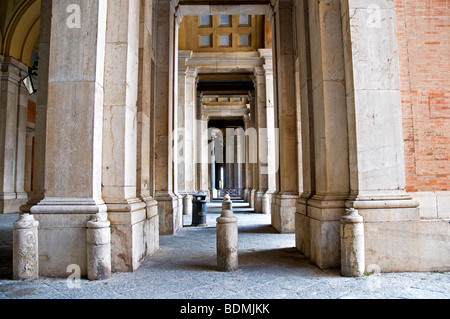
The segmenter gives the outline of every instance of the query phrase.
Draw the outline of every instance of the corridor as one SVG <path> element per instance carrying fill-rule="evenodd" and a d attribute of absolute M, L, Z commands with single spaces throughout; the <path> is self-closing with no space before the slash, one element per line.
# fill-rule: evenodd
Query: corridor
<path fill-rule="evenodd" d="M 215 223 L 220 211 L 220 202 L 213 202 L 208 205 L 207 227 L 189 227 L 192 216 L 184 216 L 184 228 L 173 236 L 160 236 L 161 250 L 146 259 L 135 273 L 114 273 L 111 278 L 105 281 L 93 281 L 81 280 L 79 288 L 69 289 L 66 279 L 41 278 L 35 281 L 12 281 L 4 278 L 0 279 L 0 299 L 181 299 L 312 299 L 367 298 L 371 299 L 416 298 L 448 298 L 450 291 L 450 274 L 437 272 L 377 274 L 360 278 L 342 278 L 337 270 L 321 270 L 299 253 L 295 246 L 295 236 L 291 234 L 278 234 L 270 225 L 270 215 L 253 214 L 251 210 L 245 203 L 234 202 L 234 209 L 239 228 L 239 270 L 231 273 L 216 272 L 216 234 Z M 2 249 L 5 249 L 4 235 L 8 227 L 12 227 L 13 215 L 0 215 Z M 2 266 L 4 263 L 4 256 L 2 253 Z"/>

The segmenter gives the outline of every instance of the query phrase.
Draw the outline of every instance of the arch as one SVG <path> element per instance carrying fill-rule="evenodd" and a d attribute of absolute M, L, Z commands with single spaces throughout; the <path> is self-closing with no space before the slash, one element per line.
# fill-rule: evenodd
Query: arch
<path fill-rule="evenodd" d="M 31 56 L 40 32 L 40 14 L 41 0 L 30 0 L 24 2 L 15 13 L 6 28 L 4 35 L 4 39 L 2 39 L 2 52 L 4 56 L 10 56 L 15 58 L 25 64 L 29 66 Z"/>

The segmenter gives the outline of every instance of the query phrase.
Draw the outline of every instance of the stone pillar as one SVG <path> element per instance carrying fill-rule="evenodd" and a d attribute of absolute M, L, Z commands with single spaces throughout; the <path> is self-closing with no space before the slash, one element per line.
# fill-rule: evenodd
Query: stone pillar
<path fill-rule="evenodd" d="M 235 186 L 242 195 L 243 187 L 243 171 L 245 163 L 245 133 L 243 128 L 239 127 L 239 128 L 235 130 L 236 140 L 235 156 L 236 158 L 235 173 L 236 178 L 235 182 Z"/>
<path fill-rule="evenodd" d="M 272 224 L 275 229 L 283 233 L 290 233 L 295 231 L 295 223 L 296 201 L 298 197 L 297 168 L 297 137 L 296 133 L 297 129 L 296 116 L 295 89 L 294 48 L 292 9 L 292 1 L 288 0 L 280 0 L 275 8 L 275 15 L 272 19 L 272 23 L 274 48 L 274 56 L 273 60 L 277 61 L 274 73 L 277 77 L 276 86 L 277 110 L 277 123 L 279 131 L 280 144 L 279 161 L 280 165 L 277 176 L 278 180 L 278 191 L 273 200 L 272 205 Z"/>
<path fill-rule="evenodd" d="M 195 189 L 196 157 L 195 149 L 196 145 L 195 141 L 196 139 L 196 113 L 195 109 L 196 101 L 196 86 L 197 70 L 188 68 L 186 71 L 185 88 L 185 112 L 184 116 L 185 122 L 184 121 L 185 132 L 184 136 L 185 142 L 185 171 L 186 193 L 184 201 L 184 214 L 191 215 L 192 213 L 192 195 L 196 193 Z"/>
<path fill-rule="evenodd" d="M 182 216 L 179 216 L 178 197 L 174 192 L 174 173 L 173 148 L 174 116 L 176 104 L 174 92 L 177 85 L 176 81 L 177 67 L 177 49 L 175 9 L 172 1 L 168 0 L 158 1 L 156 18 L 157 16 L 156 65 L 156 81 L 155 116 L 155 163 L 155 198 L 158 202 L 158 208 L 160 223 L 160 234 L 175 234 L 182 226 Z"/>
<path fill-rule="evenodd" d="M 267 139 L 267 166 L 265 170 L 263 169 L 262 174 L 267 175 L 267 188 L 268 188 L 263 197 L 263 204 L 262 206 L 264 214 L 271 214 L 271 207 L 272 197 L 276 190 L 276 183 L 275 179 L 279 164 L 277 155 L 279 152 L 278 134 L 275 130 L 274 95 L 273 70 L 273 64 L 272 49 L 260 49 L 259 51 L 261 56 L 264 60 L 264 74 L 266 106 L 265 112 L 266 120 L 266 132 L 265 136 Z"/>
<path fill-rule="evenodd" d="M 139 267 L 141 259 L 145 255 L 144 236 L 144 228 L 147 217 L 146 210 L 146 203 L 137 197 L 137 155 L 138 127 L 137 116 L 139 47 L 139 17 L 140 11 L 139 2 L 132 0 L 127 0 L 108 3 L 108 8 L 105 59 L 103 134 L 102 196 L 108 208 L 109 220 L 111 224 L 111 230 L 112 268 L 113 272 L 121 272 L 134 271 Z"/>
<path fill-rule="evenodd" d="M 256 118 L 258 137 L 258 166 L 259 178 L 258 189 L 256 193 L 255 212 L 259 213 L 270 214 L 270 197 L 267 193 L 269 189 L 268 180 L 269 167 L 268 165 L 269 161 L 268 134 L 267 110 L 266 77 L 265 71 L 263 67 L 255 68 L 254 77 L 255 75 L 256 93 L 257 119 Z"/>
<path fill-rule="evenodd" d="M 14 223 L 13 238 L 13 280 L 31 280 L 39 278 L 39 263 L 38 240 L 38 230 L 39 222 L 35 220 L 33 216 L 29 214 L 21 214 L 19 220 Z"/>
<path fill-rule="evenodd" d="M 364 226 L 363 219 L 355 209 L 348 209 L 346 215 L 342 216 L 340 221 L 341 257 L 341 274 L 345 277 L 360 277 L 364 275 L 365 267 L 365 256 L 364 233 Z"/>
<path fill-rule="evenodd" d="M 19 204 L 16 211 L 20 210 L 20 206 L 27 203 L 28 198 L 28 194 L 25 190 L 25 172 L 26 150 L 26 138 L 27 122 L 28 102 L 28 98 L 29 94 L 27 90 L 24 85 L 20 85 L 19 88 L 18 109 L 17 114 L 17 133 L 16 158 L 15 187 L 16 199 Z"/>
<path fill-rule="evenodd" d="M 197 128 L 198 143 L 200 156 L 199 167 L 200 190 L 205 194 L 209 194 L 209 161 L 210 163 L 209 154 L 209 136 L 208 125 L 209 117 L 203 114 L 199 123 L 200 124 Z"/>
<path fill-rule="evenodd" d="M 210 188 L 211 186 L 210 194 L 210 198 L 211 200 L 217 197 L 216 176 L 216 170 L 215 141 L 215 137 L 213 134 L 211 141 L 210 146 L 211 144 L 210 155 Z"/>
<path fill-rule="evenodd" d="M 40 274 L 45 277 L 56 277 L 65 278 L 68 265 L 76 264 L 81 268 L 81 276 L 87 276 L 87 249 L 86 226 L 93 215 L 106 212 L 106 206 L 103 201 L 101 191 L 103 103 L 104 65 L 107 1 L 101 0 L 72 1 L 80 7 L 80 15 L 83 20 L 80 28 L 67 28 L 67 2 L 52 2 L 50 47 L 49 48 L 50 62 L 49 66 L 45 164 L 45 197 L 38 205 L 31 207 L 31 212 L 40 224 L 39 237 Z"/>
<path fill-rule="evenodd" d="M 312 101 L 313 105 L 308 115 L 313 117 L 313 129 L 307 120 L 301 121 L 311 130 L 305 137 L 313 134 L 314 156 L 313 160 L 306 157 L 312 153 L 305 152 L 305 164 L 307 168 L 310 163 L 314 166 L 314 194 L 303 193 L 303 199 L 307 196 L 312 196 L 307 202 L 307 215 L 309 219 L 309 228 L 311 260 L 322 268 L 340 267 L 340 249 L 339 222 L 345 208 L 345 200 L 348 196 L 349 184 L 347 125 L 345 91 L 345 78 L 341 32 L 340 4 L 336 2 L 308 2 L 309 34 L 309 48 L 311 52 L 311 96 L 305 95 Z M 310 175 L 306 175 L 304 187 L 306 192 L 310 191 Z M 301 83 L 308 86 L 303 88 L 303 92 L 308 92 L 309 84 L 306 79 L 307 75 L 303 75 Z"/>
<path fill-rule="evenodd" d="M 183 197 L 183 214 L 186 214 L 186 209 L 184 206 L 185 199 L 188 194 L 186 184 L 186 162 L 188 159 L 188 154 L 191 150 L 186 148 L 186 112 L 186 70 L 187 72 L 186 62 L 189 56 L 190 51 L 178 51 L 178 89 L 176 93 L 178 98 L 177 105 L 177 113 L 176 117 L 177 127 L 175 139 L 177 143 L 177 147 L 174 151 L 177 158 L 177 175 L 178 191 L 179 195 Z"/>
<path fill-rule="evenodd" d="M 250 151 L 249 153 L 251 146 L 249 145 L 250 137 L 247 133 L 249 132 L 250 124 L 250 116 L 245 114 L 244 119 L 244 129 L 246 133 L 245 140 L 245 182 L 244 197 L 244 201 L 251 203 L 251 199 L 252 177 L 252 173 L 250 169 L 251 166 L 250 161 Z"/>
<path fill-rule="evenodd" d="M 19 207 L 27 202 L 27 195 L 24 190 L 25 151 L 26 147 L 25 143 L 26 131 L 27 92 L 21 83 L 21 79 L 27 75 L 27 67 L 18 61 L 11 57 L 0 57 L 1 76 L 0 83 L 0 190 L 0 213 L 15 213 L 19 212 Z"/>
<path fill-rule="evenodd" d="M 312 89 L 312 78 L 311 63 L 312 55 L 311 50 L 308 1 L 297 1 L 295 13 L 296 19 L 298 46 L 297 50 L 298 68 L 298 89 L 301 119 L 301 130 L 299 133 L 302 137 L 301 143 L 302 165 L 302 187 L 303 191 L 297 202 L 296 227 L 296 246 L 306 257 L 311 258 L 310 227 L 310 218 L 308 215 L 308 201 L 315 193 L 315 171 L 314 120 L 313 116 L 314 107 Z"/>
<path fill-rule="evenodd" d="M 256 209 L 256 194 L 258 186 L 258 146 L 257 121 L 257 106 L 256 95 L 254 91 L 249 91 L 250 112 L 250 116 L 248 126 L 246 130 L 246 134 L 248 138 L 249 167 L 250 172 L 251 176 L 251 186 L 249 190 L 249 202 L 251 207 Z"/>
<path fill-rule="evenodd" d="M 364 218 L 366 231 L 371 234 L 370 229 L 384 225 L 393 228 L 398 227 L 399 231 L 403 231 L 405 222 L 420 221 L 419 205 L 405 190 L 405 169 L 401 95 L 395 12 L 394 2 L 386 0 L 378 1 L 374 7 L 368 3 L 364 5 L 352 0 L 341 1 L 341 15 L 343 19 L 344 56 L 346 77 L 346 86 L 350 175 L 350 195 L 345 206 L 357 209 Z M 366 237 L 366 247 L 379 247 L 366 252 L 366 264 L 378 264 L 383 270 L 388 269 L 395 263 L 387 261 L 384 257 L 386 246 L 379 242 L 378 236 Z"/>
<path fill-rule="evenodd" d="M 32 206 L 36 205 L 44 198 L 45 186 L 45 166 L 46 134 L 47 112 L 48 91 L 49 73 L 49 62 L 50 46 L 52 5 L 53 1 L 41 1 L 41 15 L 40 24 L 39 47 L 39 66 L 37 86 L 37 100 L 36 107 L 35 136 L 33 166 L 33 189 L 29 196 L 28 202 L 20 208 L 22 212 L 30 212 Z"/>
<path fill-rule="evenodd" d="M 221 217 L 217 218 L 217 262 L 219 271 L 236 271 L 238 268 L 238 233 L 237 218 L 234 216 L 232 208 L 232 201 L 227 193 L 224 198 Z"/>
<path fill-rule="evenodd" d="M 111 234 L 110 223 L 107 219 L 107 214 L 96 214 L 87 224 L 87 267 L 88 279 L 92 281 L 95 280 L 104 280 L 111 277 Z"/>
<path fill-rule="evenodd" d="M 139 69 L 137 115 L 138 126 L 137 139 L 137 174 L 136 189 L 137 195 L 146 205 L 146 217 L 144 231 L 144 237 L 145 255 L 150 255 L 159 249 L 159 219 L 157 203 L 153 196 L 153 177 L 151 171 L 153 164 L 153 158 L 151 157 L 154 134 L 152 132 L 154 128 L 153 121 L 155 121 L 152 109 L 154 96 L 152 88 L 155 84 L 155 80 L 153 77 L 154 69 L 152 61 L 153 51 L 153 39 L 154 35 L 153 24 L 153 15 L 154 7 L 151 0 L 145 0 L 140 7 L 140 26 Z"/>

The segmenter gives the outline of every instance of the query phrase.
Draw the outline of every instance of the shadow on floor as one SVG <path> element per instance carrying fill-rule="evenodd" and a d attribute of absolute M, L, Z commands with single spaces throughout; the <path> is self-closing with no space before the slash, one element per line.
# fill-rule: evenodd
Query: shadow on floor
<path fill-rule="evenodd" d="M 239 229 L 239 233 L 245 233 L 264 234 L 278 234 L 278 232 L 270 225 L 252 225 L 250 226 L 241 226 Z"/>

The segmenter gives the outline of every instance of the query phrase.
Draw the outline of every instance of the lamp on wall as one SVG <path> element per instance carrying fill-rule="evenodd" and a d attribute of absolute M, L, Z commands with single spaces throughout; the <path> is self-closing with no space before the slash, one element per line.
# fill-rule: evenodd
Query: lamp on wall
<path fill-rule="evenodd" d="M 37 76 L 38 65 L 38 61 L 35 61 L 33 65 L 33 66 L 28 68 L 28 73 L 26 77 L 21 80 L 27 89 L 30 95 L 38 93 L 37 92 L 37 90 L 33 82 L 32 76 Z"/>

